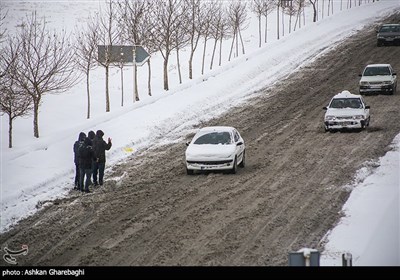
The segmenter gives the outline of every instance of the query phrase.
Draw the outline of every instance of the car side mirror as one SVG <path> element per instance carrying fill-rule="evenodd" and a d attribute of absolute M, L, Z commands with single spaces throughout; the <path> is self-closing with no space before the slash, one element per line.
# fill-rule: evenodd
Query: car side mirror
<path fill-rule="evenodd" d="M 185 142 L 186 146 L 189 146 L 190 142 L 186 142 L 186 144 Z"/>
<path fill-rule="evenodd" d="M 242 143 L 241 141 L 236 144 L 238 146 L 243 145 L 243 141 Z"/>
<path fill-rule="evenodd" d="M 327 107 L 323 107 L 323 110 L 327 110 Z"/>
<path fill-rule="evenodd" d="M 396 76 L 398 74 L 395 72 L 391 74 L 393 75 L 391 76 Z"/>
<path fill-rule="evenodd" d="M 370 109 L 370 106 L 368 105 L 364 107 L 366 108 L 364 109 Z"/>
<path fill-rule="evenodd" d="M 357 75 L 360 77 L 362 77 L 362 74 Z"/>

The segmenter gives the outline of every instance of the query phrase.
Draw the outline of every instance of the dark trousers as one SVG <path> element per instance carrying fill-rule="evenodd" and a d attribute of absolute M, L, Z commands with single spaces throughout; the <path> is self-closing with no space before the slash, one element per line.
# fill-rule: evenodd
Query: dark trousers
<path fill-rule="evenodd" d="M 97 183 L 97 182 L 101 185 L 103 185 L 104 172 L 105 168 L 105 163 L 93 162 L 93 179 L 95 186 Z M 98 176 L 98 181 L 97 178 L 97 174 Z"/>
<path fill-rule="evenodd" d="M 75 181 L 75 188 L 81 189 L 80 188 L 80 169 L 79 164 L 76 163 L 75 166 L 76 166 Z"/>
<path fill-rule="evenodd" d="M 80 190 L 83 191 L 83 186 L 85 186 L 85 191 L 89 191 L 89 185 L 91 185 L 91 181 L 92 169 L 82 169 L 81 167 L 80 172 Z M 86 175 L 86 180 L 84 185 L 84 178 Z"/>

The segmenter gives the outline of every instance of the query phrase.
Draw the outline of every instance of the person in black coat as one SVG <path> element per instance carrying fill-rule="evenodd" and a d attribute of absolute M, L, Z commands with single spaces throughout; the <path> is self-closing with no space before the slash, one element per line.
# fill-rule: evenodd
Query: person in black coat
<path fill-rule="evenodd" d="M 110 149 L 112 145 L 111 140 L 111 138 L 108 138 L 108 142 L 105 142 L 102 137 L 104 136 L 104 132 L 101 130 L 96 131 L 96 136 L 93 141 L 93 149 L 95 154 L 96 160 L 93 165 L 93 176 L 94 186 L 99 185 L 97 184 L 103 185 L 103 180 L 106 160 L 105 151 Z M 97 182 L 97 173 L 99 177 Z"/>
<path fill-rule="evenodd" d="M 75 168 L 76 166 L 75 180 L 74 189 L 80 189 L 80 184 L 79 186 L 80 180 L 80 176 L 79 157 L 79 153 L 78 151 L 80 146 L 83 145 L 86 135 L 84 132 L 80 132 L 79 136 L 77 142 L 76 140 L 73 146 L 74 158 Z"/>
<path fill-rule="evenodd" d="M 80 189 L 81 191 L 90 192 L 89 189 L 89 185 L 91 185 L 92 166 L 92 162 L 95 158 L 94 152 L 91 145 L 92 141 L 88 138 L 86 138 L 83 145 L 79 148 L 80 170 Z M 84 177 L 86 176 L 86 180 L 84 185 Z M 84 189 L 83 190 L 83 185 L 86 188 Z"/>

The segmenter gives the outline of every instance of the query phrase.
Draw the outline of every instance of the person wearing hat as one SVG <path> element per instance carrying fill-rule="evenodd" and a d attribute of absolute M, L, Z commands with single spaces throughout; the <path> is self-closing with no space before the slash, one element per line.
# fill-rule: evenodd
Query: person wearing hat
<path fill-rule="evenodd" d="M 89 185 L 91 185 L 92 166 L 92 162 L 95 158 L 95 156 L 92 147 L 92 142 L 89 138 L 85 138 L 84 143 L 79 149 L 79 157 L 80 161 L 79 165 L 80 167 L 80 190 L 89 193 Z M 84 177 L 86 176 L 85 185 L 84 182 Z M 84 185 L 85 189 L 82 189 Z"/>
<path fill-rule="evenodd" d="M 83 145 L 86 137 L 86 135 L 84 132 L 80 132 L 79 136 L 77 142 L 76 140 L 73 146 L 74 157 L 74 161 L 76 169 L 75 178 L 75 184 L 74 189 L 80 190 L 78 189 L 82 188 L 80 186 L 80 173 L 79 160 L 80 162 L 79 155 L 79 147 Z"/>
<path fill-rule="evenodd" d="M 111 140 L 111 138 L 108 138 L 108 142 L 103 141 L 104 132 L 101 130 L 97 130 L 96 135 L 96 136 L 93 141 L 93 148 L 96 159 L 93 164 L 93 182 L 96 187 L 99 183 L 99 185 L 103 185 L 103 181 L 105 166 L 106 158 L 105 151 L 110 149 L 112 145 Z M 97 174 L 98 176 L 98 181 L 97 178 Z"/>

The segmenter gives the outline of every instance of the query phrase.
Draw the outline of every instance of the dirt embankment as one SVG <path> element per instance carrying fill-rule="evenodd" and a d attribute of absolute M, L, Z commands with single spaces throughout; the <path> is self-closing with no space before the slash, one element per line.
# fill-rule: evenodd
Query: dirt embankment
<path fill-rule="evenodd" d="M 20 265 L 268 265 L 286 265 L 288 253 L 304 247 L 322 248 L 321 239 L 335 224 L 340 216 L 340 211 L 350 192 L 344 185 L 351 183 L 357 170 L 369 162 L 375 161 L 386 152 L 391 141 L 400 131 L 400 92 L 392 96 L 369 96 L 365 98 L 371 109 L 371 126 L 362 132 L 324 133 L 322 122 L 325 106 L 333 95 L 345 89 L 357 94 L 359 75 L 366 64 L 373 63 L 390 63 L 400 73 L 400 47 L 393 46 L 377 48 L 374 30 L 370 26 L 312 64 L 291 75 L 242 106 L 234 109 L 219 118 L 201 125 L 233 125 L 240 131 L 247 144 L 247 166 L 235 175 L 215 173 L 186 176 L 183 163 L 185 143 L 174 144 L 138 155 L 121 165 L 114 167 L 115 176 L 126 174 L 120 182 L 108 181 L 103 189 L 87 195 L 73 193 L 22 222 L 11 231 L 0 236 L 1 247 L 20 248 L 21 244 L 29 244 L 29 254 L 18 259 Z M 389 21 L 399 22 L 400 14 L 391 17 Z"/>

